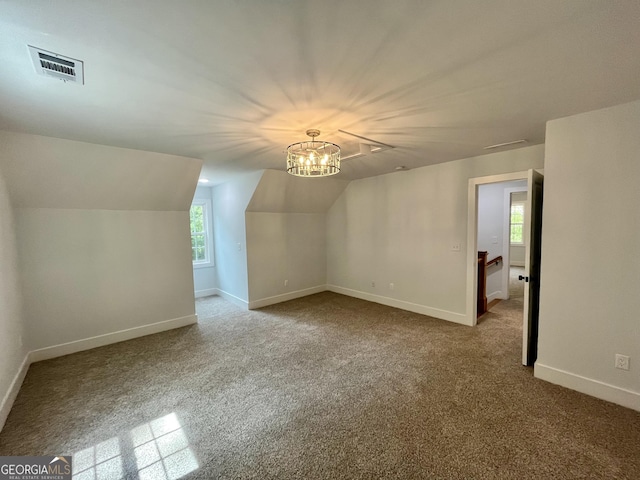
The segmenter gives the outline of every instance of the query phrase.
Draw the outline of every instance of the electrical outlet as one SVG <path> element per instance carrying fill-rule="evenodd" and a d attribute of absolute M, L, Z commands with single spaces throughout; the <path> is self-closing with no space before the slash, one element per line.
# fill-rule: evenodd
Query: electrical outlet
<path fill-rule="evenodd" d="M 288 286 L 288 279 L 285 279 L 284 281 L 284 285 L 285 287 Z"/>
<path fill-rule="evenodd" d="M 389 283 L 389 289 L 393 291 L 394 289 L 394 283 Z"/>
<path fill-rule="evenodd" d="M 460 252 L 461 250 L 461 244 L 459 243 L 456 243 L 452 244 L 451 250 L 455 252 Z"/>
<path fill-rule="evenodd" d="M 625 370 L 629 370 L 630 366 L 630 357 L 625 355 L 620 354 L 616 354 L 615 357 L 615 368 Z"/>
<path fill-rule="evenodd" d="M 237 243 L 237 250 L 239 253 L 242 249 L 242 247 L 241 243 Z"/>
<path fill-rule="evenodd" d="M 375 283 L 373 280 L 371 283 L 371 287 L 375 287 Z"/>

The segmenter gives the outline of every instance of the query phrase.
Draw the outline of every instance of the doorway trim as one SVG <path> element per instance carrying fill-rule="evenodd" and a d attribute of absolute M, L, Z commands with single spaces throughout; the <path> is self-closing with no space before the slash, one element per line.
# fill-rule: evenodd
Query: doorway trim
<path fill-rule="evenodd" d="M 466 324 L 473 326 L 477 326 L 477 310 L 476 306 L 477 298 L 477 239 L 478 217 L 478 186 L 485 184 L 498 183 L 528 179 L 528 171 L 522 171 L 512 173 L 470 178 L 468 186 L 468 211 L 467 234 L 467 297 L 466 302 L 467 318 Z"/>

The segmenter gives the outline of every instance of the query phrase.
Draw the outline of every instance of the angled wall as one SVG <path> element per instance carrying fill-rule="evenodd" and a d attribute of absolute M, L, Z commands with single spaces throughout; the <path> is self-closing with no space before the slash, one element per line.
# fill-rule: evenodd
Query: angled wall
<path fill-rule="evenodd" d="M 2 161 L 13 205 L 17 208 L 36 208 L 126 210 L 151 211 L 187 211 L 193 197 L 197 179 L 202 164 L 201 160 L 157 153 L 87 143 L 41 136 L 0 131 L 0 144 L 3 154 Z"/>
<path fill-rule="evenodd" d="M 27 340 L 34 361 L 195 322 L 188 211 L 201 167 L 201 160 L 31 135 L 0 132 L 1 160 L 15 211 L 24 313 L 27 329 Z"/>
<path fill-rule="evenodd" d="M 246 219 L 249 307 L 256 308 L 326 290 L 326 212 L 350 182 L 336 178 L 296 178 L 282 171 L 265 170 L 247 208 Z"/>
<path fill-rule="evenodd" d="M 279 213 L 326 213 L 350 182 L 342 179 L 337 176 L 318 178 L 305 178 L 293 176 L 283 171 L 273 170 L 265 170 L 245 211 L 250 212 Z"/>
<path fill-rule="evenodd" d="M 228 300 L 243 308 L 247 308 L 249 303 L 247 259 L 247 240 L 245 220 L 245 212 L 249 203 L 262 176 L 262 171 L 243 175 L 231 181 L 212 187 L 213 205 L 213 221 L 215 258 L 218 293 Z"/>
<path fill-rule="evenodd" d="M 466 255 L 468 187 L 469 178 L 542 168 L 544 160 L 544 145 L 530 147 L 440 164 L 351 182 L 327 213 L 327 273 L 329 288 L 334 291 L 460 323 L 466 323 Z M 452 251 L 453 244 L 461 244 L 461 251 Z"/>
<path fill-rule="evenodd" d="M 640 102 L 636 102 L 551 121 L 547 123 L 541 277 L 539 344 L 535 373 L 537 377 L 639 410 L 640 405 L 640 223 L 638 209 L 640 205 Z M 615 354 L 623 354 L 631 358 L 629 371 L 615 368 Z"/>

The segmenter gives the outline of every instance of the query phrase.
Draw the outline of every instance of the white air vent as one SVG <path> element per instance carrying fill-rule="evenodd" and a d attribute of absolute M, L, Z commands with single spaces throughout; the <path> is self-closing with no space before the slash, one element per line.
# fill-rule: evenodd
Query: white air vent
<path fill-rule="evenodd" d="M 32 46 L 28 46 L 29 50 L 36 72 L 41 75 L 56 78 L 68 82 L 76 83 L 81 85 L 84 83 L 83 66 L 83 62 L 79 60 L 67 57 Z"/>

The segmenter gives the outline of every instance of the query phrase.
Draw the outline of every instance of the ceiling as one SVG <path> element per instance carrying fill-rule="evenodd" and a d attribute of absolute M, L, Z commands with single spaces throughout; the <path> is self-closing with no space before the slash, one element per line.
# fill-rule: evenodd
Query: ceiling
<path fill-rule="evenodd" d="M 343 161 L 342 179 L 356 179 L 390 172 L 400 165 L 410 168 L 488 153 L 483 146 L 525 138 L 532 144 L 543 143 L 546 120 L 640 99 L 640 2 L 633 0 L 489 0 L 479 1 L 375 0 L 212 0 L 208 1 L 138 0 L 132 2 L 7 0 L 0 2 L 0 129 L 204 159 L 203 176 L 218 184 L 236 173 L 268 168 L 284 170 L 286 145 L 305 139 L 307 128 L 319 128 L 323 139 L 342 145 L 343 157 L 359 151 L 359 139 L 339 129 L 391 145 L 393 149 Z M 27 50 L 28 44 L 85 61 L 85 85 L 79 86 L 36 75 Z"/>

